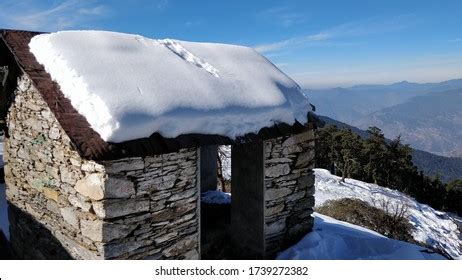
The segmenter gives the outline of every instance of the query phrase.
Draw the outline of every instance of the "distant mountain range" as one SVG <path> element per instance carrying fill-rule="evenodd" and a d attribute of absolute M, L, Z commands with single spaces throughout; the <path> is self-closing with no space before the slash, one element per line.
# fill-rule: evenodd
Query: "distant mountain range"
<path fill-rule="evenodd" d="M 424 151 L 413 149 L 412 156 L 413 163 L 426 175 L 432 177 L 438 175 L 443 182 L 448 182 L 453 180 L 462 178 L 462 158 L 452 157 L 446 157 L 437 155 Z M 363 138 L 367 138 L 368 134 L 366 131 L 350 125 L 325 116 L 317 116 L 328 125 L 334 125 L 340 128 L 350 129 L 353 132 Z"/>
<path fill-rule="evenodd" d="M 462 157 L 462 78 L 438 83 L 429 83 L 423 84 L 404 82 L 387 85 L 362 85 L 345 88 L 336 88 L 320 90 L 305 89 L 305 94 L 310 98 L 310 102 L 316 106 L 318 114 L 327 116 L 363 129 L 373 126 L 381 128 L 387 138 L 393 139 L 400 134 L 404 142 L 408 143 L 414 148 L 440 155 L 456 157 Z"/>

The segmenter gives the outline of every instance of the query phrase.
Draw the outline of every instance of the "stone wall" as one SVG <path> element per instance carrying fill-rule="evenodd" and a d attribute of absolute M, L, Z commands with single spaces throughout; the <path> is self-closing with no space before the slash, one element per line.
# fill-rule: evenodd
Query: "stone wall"
<path fill-rule="evenodd" d="M 198 149 L 183 149 L 178 153 L 174 153 L 151 157 L 128 159 L 103 163 L 108 174 L 108 182 L 113 185 L 111 193 L 106 200 L 98 202 L 93 205 L 96 213 L 99 218 L 105 221 L 103 225 L 103 241 L 107 242 L 104 246 L 104 256 L 108 259 L 116 258 L 121 259 L 198 259 L 200 238 L 199 233 L 199 191 L 197 182 L 198 178 Z M 99 225 L 89 223 L 90 233 L 95 225 L 99 230 Z M 101 236 L 98 231 L 97 238 Z"/>
<path fill-rule="evenodd" d="M 198 174 L 198 155 L 196 149 L 182 150 L 178 153 L 142 158 L 134 158 L 98 163 L 82 159 L 73 148 L 72 144 L 43 100 L 28 78 L 24 74 L 20 79 L 13 103 L 9 110 L 7 122 L 9 136 L 5 138 L 5 175 L 7 186 L 7 196 L 10 206 L 10 228 L 12 245 L 18 258 L 42 258 L 47 259 L 64 258 L 87 259 L 144 259 L 199 258 L 199 225 L 198 206 L 199 194 L 196 183 Z"/>
<path fill-rule="evenodd" d="M 33 250 L 28 245 L 27 239 L 33 240 L 34 229 L 37 225 L 32 222 L 37 221 L 48 230 L 50 237 L 56 238 L 69 253 L 72 258 L 81 259 L 97 259 L 104 258 L 99 244 L 84 236 L 80 228 L 80 221 L 97 219 L 96 215 L 91 211 L 92 205 L 90 199 L 79 194 L 74 187 L 78 181 L 90 176 L 102 180 L 105 176 L 104 167 L 93 162 L 82 160 L 72 148 L 70 141 L 39 94 L 25 75 L 20 78 L 14 100 L 9 110 L 7 120 L 9 138 L 5 136 L 5 173 L 7 198 L 14 211 L 10 211 L 10 216 L 18 216 L 21 211 L 31 218 L 29 223 L 11 223 L 10 230 L 13 248 L 19 258 L 62 258 L 46 254 L 46 250 Z M 34 244 L 38 248 L 45 247 L 50 239 L 45 236 Z M 43 251 L 44 255 L 30 254 L 34 252 Z M 29 236 L 24 234 L 32 230 Z M 14 221 L 14 217 L 9 218 Z"/>
<path fill-rule="evenodd" d="M 302 134 L 295 135 L 291 137 L 282 137 L 264 142 L 264 161 L 265 207 L 264 211 L 265 219 L 265 253 L 267 257 L 274 257 L 276 253 L 292 245 L 312 229 L 314 220 L 311 216 L 313 212 L 314 202 L 314 174 L 312 170 L 314 166 L 314 130 L 310 130 Z"/>
<path fill-rule="evenodd" d="M 5 139 L 5 174 L 7 186 L 7 198 L 10 204 L 10 229 L 12 246 L 18 258 L 65 259 L 200 259 L 199 186 L 199 149 L 184 149 L 176 153 L 140 158 L 128 158 L 98 163 L 82 159 L 73 147 L 71 142 L 27 76 L 23 75 L 20 79 L 13 103 L 8 112 L 8 135 Z M 260 168 L 251 177 L 260 176 L 255 182 L 244 178 L 250 174 L 241 173 L 244 183 L 249 183 L 257 190 L 253 205 L 262 209 L 258 228 L 262 239 L 263 248 L 255 251 L 263 252 L 264 257 L 271 258 L 279 251 L 288 247 L 312 229 L 313 221 L 311 215 L 314 204 L 314 130 L 302 134 L 264 141 L 257 155 Z M 242 188 L 242 199 L 249 195 L 249 188 Z M 243 213 L 249 209 L 248 205 L 240 209 Z M 246 164 L 255 165 L 257 161 L 246 161 Z M 248 228 L 243 234 L 249 234 Z"/>

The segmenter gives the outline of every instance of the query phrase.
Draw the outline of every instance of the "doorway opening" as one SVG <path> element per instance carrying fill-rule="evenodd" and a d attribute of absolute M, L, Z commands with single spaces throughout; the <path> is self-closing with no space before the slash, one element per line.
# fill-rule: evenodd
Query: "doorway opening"
<path fill-rule="evenodd" d="M 232 259 L 241 258 L 256 259 L 261 258 L 264 252 L 264 163 L 263 141 L 250 143 L 236 144 L 232 146 L 206 146 L 205 149 L 201 148 L 201 158 L 200 162 L 201 168 L 200 176 L 201 186 L 201 259 Z"/>
<path fill-rule="evenodd" d="M 226 259 L 230 257 L 230 250 L 229 246 L 231 226 L 231 145 L 225 146 L 214 145 L 210 146 L 201 147 L 200 166 L 201 204 L 200 211 L 201 219 L 201 259 Z"/>

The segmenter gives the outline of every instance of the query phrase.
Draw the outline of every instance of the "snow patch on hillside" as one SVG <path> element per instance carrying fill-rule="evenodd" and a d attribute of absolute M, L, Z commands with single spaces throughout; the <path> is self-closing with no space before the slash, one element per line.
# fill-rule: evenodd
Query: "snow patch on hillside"
<path fill-rule="evenodd" d="M 355 198 L 366 202 L 376 207 L 381 208 L 383 201 L 387 202 L 389 208 L 393 208 L 404 204 L 407 208 L 409 221 L 414 226 L 413 236 L 415 240 L 426 244 L 434 248 L 438 248 L 444 251 L 457 260 L 462 258 L 462 251 L 461 234 L 458 229 L 455 219 L 461 219 L 458 217 L 454 217 L 444 212 L 438 211 L 427 205 L 419 203 L 413 198 L 398 191 L 353 179 L 347 179 L 343 184 L 340 177 L 332 175 L 329 171 L 322 169 L 315 169 L 315 175 L 316 179 L 315 183 L 316 191 L 315 200 L 316 206 L 320 206 L 328 200 L 336 200 L 344 198 Z"/>
<path fill-rule="evenodd" d="M 309 233 L 299 242 L 279 255 L 277 259 L 319 260 L 356 260 L 360 259 L 393 260 L 442 260 L 446 258 L 438 254 L 429 252 L 425 248 L 412 244 L 401 241 L 388 238 L 368 229 L 337 220 L 314 212 L 315 223 L 313 232 Z"/>
<path fill-rule="evenodd" d="M 91 126 L 105 141 L 120 142 L 149 136 L 156 131 L 166 137 L 175 137 L 182 134 L 194 133 L 223 135 L 233 138 L 250 133 L 257 133 L 261 128 L 271 126 L 277 123 L 294 124 L 296 120 L 305 124 L 310 106 L 297 84 L 265 58 L 251 48 L 221 44 L 187 42 L 168 39 L 156 40 L 136 35 L 102 31 L 64 31 L 55 33 L 43 34 L 33 37 L 29 45 L 31 51 L 38 61 L 59 85 L 63 93 L 71 102 L 77 111 L 85 117 Z"/>
<path fill-rule="evenodd" d="M 455 259 L 462 259 L 462 234 L 459 230 L 457 224 L 462 225 L 462 217 L 436 210 L 427 205 L 419 203 L 411 197 L 398 191 L 353 179 L 347 179 L 343 184 L 340 177 L 330 174 L 329 170 L 321 169 L 314 169 L 315 177 L 315 200 L 316 206 L 320 206 L 328 200 L 338 200 L 344 198 L 355 198 L 366 202 L 376 207 L 381 208 L 386 205 L 391 209 L 396 209 L 397 206 L 406 205 L 408 212 L 408 218 L 410 222 L 414 227 L 413 236 L 415 240 L 426 244 L 430 247 L 442 250 Z M 223 173 L 230 172 L 230 167 L 223 167 Z M 226 157 L 231 158 L 230 149 Z M 386 202 L 385 205 L 381 202 Z"/>

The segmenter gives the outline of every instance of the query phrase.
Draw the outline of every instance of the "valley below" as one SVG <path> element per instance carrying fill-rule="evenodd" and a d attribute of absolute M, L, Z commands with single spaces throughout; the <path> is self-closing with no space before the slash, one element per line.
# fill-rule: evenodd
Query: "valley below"
<path fill-rule="evenodd" d="M 422 150 L 433 154 L 448 157 L 462 157 L 462 80 L 451 80 L 439 83 L 420 84 L 404 82 L 387 85 L 365 85 L 346 88 L 339 88 L 320 90 L 305 90 L 305 93 L 316 107 L 317 113 L 359 128 L 364 130 L 372 126 L 379 127 L 388 139 L 393 139 L 400 136 L 403 142 L 418 150 Z"/>

